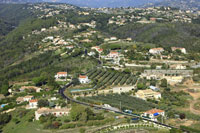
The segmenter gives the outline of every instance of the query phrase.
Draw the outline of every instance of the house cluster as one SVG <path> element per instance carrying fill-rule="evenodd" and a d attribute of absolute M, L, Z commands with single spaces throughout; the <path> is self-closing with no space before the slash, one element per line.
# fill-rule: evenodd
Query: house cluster
<path fill-rule="evenodd" d="M 154 69 L 150 70 L 144 70 L 144 71 L 141 75 L 141 77 L 144 77 L 148 79 L 153 79 L 160 80 L 165 78 L 165 80 L 166 78 L 168 82 L 173 84 L 174 83 L 178 83 L 182 82 L 182 80 L 186 77 L 192 77 L 193 75 L 193 70 L 169 70 L 171 69 L 167 70 L 159 70 Z"/>
<path fill-rule="evenodd" d="M 170 69 L 175 70 L 184 70 L 188 68 L 184 65 L 180 64 L 172 64 L 171 66 L 170 64 Z"/>
<path fill-rule="evenodd" d="M 150 89 L 145 89 L 147 90 L 140 90 L 135 93 L 135 96 L 144 100 L 151 99 L 159 100 L 161 97 L 161 93 L 157 92 L 154 91 Z"/>
<path fill-rule="evenodd" d="M 42 12 L 44 13 L 37 16 L 40 18 L 46 18 L 51 17 L 60 13 L 61 10 L 70 10 L 75 9 L 75 7 L 71 5 L 63 4 L 48 4 L 45 3 L 41 4 L 35 4 L 31 7 L 28 7 L 28 9 L 35 11 L 33 12 L 38 11 Z"/>
<path fill-rule="evenodd" d="M 161 55 L 163 51 L 164 53 L 165 50 L 161 47 L 157 47 L 159 48 L 153 48 L 149 50 L 149 53 L 154 55 L 158 54 Z M 172 52 L 174 52 L 178 50 L 180 50 L 181 53 L 186 54 L 187 53 L 185 48 L 177 47 L 171 47 Z"/>
<path fill-rule="evenodd" d="M 162 7 L 164 8 L 158 7 L 151 7 L 147 8 L 126 8 L 116 9 L 102 8 L 92 9 L 96 11 L 111 14 L 109 13 L 116 14 L 118 15 L 114 15 L 109 19 L 108 24 L 124 25 L 125 24 L 128 22 L 141 23 L 146 23 L 165 22 L 180 22 L 191 23 L 193 19 L 197 17 L 197 15 L 196 15 L 190 11 L 174 10 L 170 8 L 172 7 Z M 123 12 L 123 13 L 119 15 L 118 12 Z M 148 17 L 146 16 L 155 16 L 153 17 Z M 134 15 L 133 13 L 134 11 Z"/>
<path fill-rule="evenodd" d="M 29 103 L 26 107 L 26 109 L 33 109 L 37 108 L 38 102 L 38 100 L 33 97 L 35 96 L 33 96 L 27 95 L 29 96 L 19 97 L 16 99 L 17 104 L 20 104 L 24 102 L 28 102 Z"/>
<path fill-rule="evenodd" d="M 35 112 L 35 119 L 38 120 L 40 120 L 38 119 L 42 116 L 45 116 L 50 114 L 56 116 L 57 117 L 64 116 L 68 116 L 70 112 L 71 109 L 69 108 L 61 108 L 57 107 L 59 108 L 55 108 L 49 109 L 51 108 L 46 108 L 42 107 L 44 108 L 40 108 L 36 111 Z"/>
<path fill-rule="evenodd" d="M 149 70 L 144 70 L 144 74 L 143 72 L 144 77 L 148 77 L 146 78 L 149 79 L 154 78 L 154 79 L 159 78 L 165 78 L 165 76 L 180 76 L 189 77 L 193 76 L 193 70 L 160 70 L 153 69 Z M 154 77 L 155 75 L 155 78 Z"/>
<path fill-rule="evenodd" d="M 39 49 L 46 51 L 52 50 L 63 49 L 65 48 L 69 50 L 74 49 L 75 45 L 74 47 L 74 40 L 72 39 L 65 39 L 67 40 L 61 39 L 63 38 L 59 36 L 53 37 L 55 36 L 48 36 L 43 39 L 42 40 L 43 43 L 40 43 L 39 45 Z"/>

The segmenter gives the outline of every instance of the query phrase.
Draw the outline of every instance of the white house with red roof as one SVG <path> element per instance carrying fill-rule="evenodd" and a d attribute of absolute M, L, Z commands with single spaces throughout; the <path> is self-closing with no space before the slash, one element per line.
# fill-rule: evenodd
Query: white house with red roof
<path fill-rule="evenodd" d="M 119 57 L 119 53 L 116 51 L 111 51 L 108 55 L 109 58 L 118 58 Z"/>
<path fill-rule="evenodd" d="M 27 102 L 35 98 L 33 97 L 35 96 L 26 96 L 23 98 L 25 102 L 26 100 Z"/>
<path fill-rule="evenodd" d="M 152 109 L 150 110 L 149 110 L 145 112 L 144 112 L 143 116 L 148 117 L 155 121 L 157 121 L 157 117 L 160 116 L 165 117 L 165 111 L 158 109 Z"/>
<path fill-rule="evenodd" d="M 186 54 L 187 53 L 185 48 L 177 47 L 171 47 L 171 49 L 173 52 L 177 50 L 179 50 L 183 53 Z"/>
<path fill-rule="evenodd" d="M 160 47 L 161 48 L 153 48 L 149 50 L 149 53 L 154 54 L 160 54 L 165 51 L 164 50 L 164 49 Z"/>
<path fill-rule="evenodd" d="M 95 46 L 90 49 L 96 50 L 99 54 L 103 52 L 103 48 L 102 50 L 99 46 Z"/>
<path fill-rule="evenodd" d="M 67 77 L 67 75 L 68 77 L 67 72 L 58 72 L 55 76 L 56 79 L 63 77 Z"/>
<path fill-rule="evenodd" d="M 93 49 L 97 51 L 97 50 L 101 48 L 98 46 L 94 46 L 90 48 Z"/>
<path fill-rule="evenodd" d="M 32 109 L 37 108 L 38 102 L 38 100 L 37 99 L 33 99 L 29 101 L 29 107 L 27 108 Z"/>
<path fill-rule="evenodd" d="M 79 82 L 82 84 L 89 83 L 91 81 L 87 78 L 89 77 L 85 75 L 79 75 Z"/>
<path fill-rule="evenodd" d="M 73 49 L 75 47 L 73 45 L 69 45 L 65 47 L 68 49 Z"/>
<path fill-rule="evenodd" d="M 103 49 L 99 48 L 101 49 L 98 49 L 97 51 L 99 54 L 103 52 Z"/>
<path fill-rule="evenodd" d="M 28 102 L 33 99 L 34 99 L 34 96 L 26 96 L 24 97 L 18 97 L 16 100 L 17 103 L 19 104 L 26 101 L 27 102 Z"/>

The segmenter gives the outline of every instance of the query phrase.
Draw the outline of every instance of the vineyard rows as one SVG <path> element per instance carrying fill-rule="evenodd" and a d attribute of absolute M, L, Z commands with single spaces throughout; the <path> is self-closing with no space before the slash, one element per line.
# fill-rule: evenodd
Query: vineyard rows
<path fill-rule="evenodd" d="M 94 81 L 95 80 L 99 81 L 98 82 L 96 87 L 98 88 L 102 88 L 103 89 L 107 87 L 105 86 L 116 85 L 135 85 L 136 82 L 138 77 L 134 75 L 130 74 L 126 74 L 121 72 L 109 70 L 103 69 L 94 69 L 87 73 L 87 74 L 89 78 L 90 79 Z"/>

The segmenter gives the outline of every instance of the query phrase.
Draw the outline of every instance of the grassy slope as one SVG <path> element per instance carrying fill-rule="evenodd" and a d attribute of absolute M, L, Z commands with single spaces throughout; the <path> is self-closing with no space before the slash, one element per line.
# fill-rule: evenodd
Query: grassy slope
<path fill-rule="evenodd" d="M 8 133 L 23 133 L 21 132 L 28 133 L 33 133 L 38 132 L 38 129 L 40 133 L 42 128 L 41 126 L 40 126 L 38 121 L 32 122 L 28 122 L 28 119 L 32 116 L 34 115 L 34 110 L 32 110 L 28 112 L 24 117 L 20 118 L 20 123 L 16 124 L 11 120 L 11 122 L 10 122 L 3 128 L 3 132 Z"/>

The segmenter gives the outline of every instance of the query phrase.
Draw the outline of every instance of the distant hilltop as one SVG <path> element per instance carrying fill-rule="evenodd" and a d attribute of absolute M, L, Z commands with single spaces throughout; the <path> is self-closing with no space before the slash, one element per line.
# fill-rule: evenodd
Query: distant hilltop
<path fill-rule="evenodd" d="M 179 8 L 183 10 L 200 10 L 200 1 L 198 0 L 0 0 L 0 3 L 32 3 L 45 2 L 62 3 L 66 3 L 76 5 L 82 7 L 88 7 L 95 8 L 108 7 L 112 8 L 119 7 L 142 7 L 161 6 L 167 6 Z"/>
<path fill-rule="evenodd" d="M 41 0 L 0 0 L 0 3 L 12 3 L 16 4 L 27 3 L 35 3 L 44 2 Z"/>

